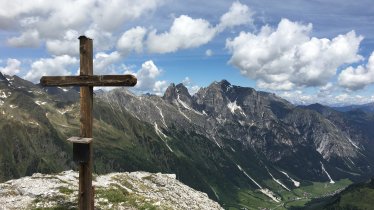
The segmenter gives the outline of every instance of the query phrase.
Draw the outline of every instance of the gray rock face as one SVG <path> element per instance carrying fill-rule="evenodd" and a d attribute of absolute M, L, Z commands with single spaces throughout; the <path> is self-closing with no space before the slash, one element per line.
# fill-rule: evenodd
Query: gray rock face
<path fill-rule="evenodd" d="M 267 160 L 293 171 L 301 170 L 301 166 L 310 172 L 310 176 L 323 173 L 320 163 L 338 162 L 345 170 L 351 170 L 351 162 L 360 161 L 370 162 L 362 152 L 363 144 L 359 138 L 354 138 L 352 134 L 343 130 L 321 114 L 304 108 L 296 107 L 287 101 L 271 93 L 261 92 L 248 88 L 232 85 L 226 80 L 213 83 L 205 88 L 201 88 L 196 94 L 191 97 L 186 88 L 181 84 L 169 86 L 162 98 L 155 96 L 136 96 L 126 91 L 114 90 L 101 96 L 107 101 L 120 109 L 124 109 L 141 120 L 157 125 L 157 129 L 165 133 L 169 132 L 169 127 L 172 126 L 188 132 L 193 132 L 203 135 L 208 138 L 218 146 L 223 148 L 231 147 L 227 143 L 227 139 L 236 141 L 243 145 L 243 148 L 251 148 L 256 151 Z M 305 153 L 309 153 L 309 160 L 305 160 Z M 305 165 L 304 161 L 309 161 L 310 165 Z M 293 167 L 287 166 L 292 162 Z"/>
<path fill-rule="evenodd" d="M 137 209 L 144 208 L 167 209 L 223 209 L 217 202 L 210 200 L 206 194 L 195 190 L 179 182 L 174 174 L 168 174 L 141 172 L 133 172 L 131 173 L 114 173 L 95 177 L 93 184 L 95 188 L 95 207 L 101 209 Z M 75 209 L 77 206 L 78 173 L 73 171 L 66 171 L 58 174 L 52 175 L 35 174 L 30 177 L 26 177 L 0 184 L 0 209 L 8 210 L 15 209 L 51 208 L 70 209 Z"/>
<path fill-rule="evenodd" d="M 0 82 L 6 82 L 7 83 L 8 82 L 5 76 L 0 72 Z"/>
<path fill-rule="evenodd" d="M 139 96 L 132 93 L 125 88 L 121 88 L 95 94 L 94 116 L 95 135 L 98 138 L 95 157 L 96 168 L 99 172 L 144 170 L 174 173 L 186 184 L 209 194 L 211 198 L 219 200 L 223 204 L 236 199 L 232 196 L 242 189 L 259 190 L 270 199 L 278 201 L 277 182 L 269 185 L 269 180 L 278 179 L 288 188 L 303 186 L 306 181 L 328 181 L 343 178 L 359 178 L 373 173 L 373 162 L 374 116 L 360 112 L 341 113 L 322 106 L 310 107 L 297 107 L 273 94 L 233 85 L 226 80 L 215 82 L 191 96 L 183 84 L 171 85 L 162 97 L 148 94 Z M 65 139 L 79 132 L 79 102 L 75 101 L 79 95 L 75 88 L 67 89 L 58 88 L 50 91 L 16 77 L 7 77 L 9 84 L 0 86 L 0 129 L 2 147 L 0 147 L 0 176 L 3 180 L 31 174 L 39 170 L 46 173 L 72 169 L 71 150 Z"/>

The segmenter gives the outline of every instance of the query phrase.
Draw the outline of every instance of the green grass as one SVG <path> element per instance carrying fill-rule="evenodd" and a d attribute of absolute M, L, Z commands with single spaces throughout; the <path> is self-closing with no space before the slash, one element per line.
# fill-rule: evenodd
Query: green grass
<path fill-rule="evenodd" d="M 278 203 L 274 202 L 268 197 L 259 191 L 257 190 L 240 189 L 237 195 L 238 199 L 233 201 L 232 203 L 226 203 L 222 206 L 226 209 L 233 210 L 246 208 L 251 210 L 265 209 L 263 208 L 273 209 L 275 208 L 280 210 L 298 208 L 302 208 L 309 202 L 314 198 L 318 198 L 329 194 L 346 187 L 352 183 L 349 179 L 342 179 L 333 184 L 328 183 L 314 182 L 309 185 L 294 189 L 290 191 L 284 190 L 277 190 L 279 191 L 271 190 L 278 195 L 282 197 L 282 201 Z M 270 184 L 272 180 L 266 180 L 265 182 L 273 187 L 276 185 Z M 278 187 L 273 189 L 279 189 Z"/>
<path fill-rule="evenodd" d="M 339 209 L 340 210 L 368 210 L 373 209 L 374 203 L 373 196 L 374 198 L 374 181 L 372 180 L 367 183 L 362 183 L 354 184 L 350 186 L 340 193 L 332 197 L 326 199 L 314 200 L 311 201 L 308 206 L 308 209 L 312 209 L 331 210 Z"/>
<path fill-rule="evenodd" d="M 61 195 L 57 195 L 49 198 L 46 200 L 48 198 L 39 196 L 36 198 L 28 209 L 35 210 L 64 210 L 77 209 L 77 202 L 73 203 L 69 201 L 65 201 L 68 199 L 66 197 Z M 36 207 L 38 203 L 42 203 L 46 202 L 47 203 L 52 201 L 56 203 L 55 206 L 49 207 Z"/>
<path fill-rule="evenodd" d="M 126 195 L 129 195 L 126 191 L 115 188 L 106 189 L 98 188 L 95 192 L 95 196 L 97 193 L 97 197 L 99 197 L 107 199 L 109 202 L 110 203 L 118 203 L 125 202 L 128 200 L 128 196 Z"/>
<path fill-rule="evenodd" d="M 348 179 L 343 179 L 338 181 L 337 181 L 333 184 L 328 183 L 314 182 L 310 185 L 297 188 L 292 191 L 294 193 L 295 197 L 291 197 L 285 201 L 285 207 L 289 208 L 292 207 L 302 207 L 306 204 L 313 199 L 324 197 L 330 197 L 332 193 L 337 192 L 335 191 L 341 190 L 353 183 Z M 297 200 L 293 201 L 297 196 L 301 200 Z M 283 197 L 285 197 L 284 194 Z"/>
<path fill-rule="evenodd" d="M 60 187 L 59 190 L 60 193 L 67 195 L 69 195 L 75 192 L 75 190 L 70 189 L 66 187 Z"/>
<path fill-rule="evenodd" d="M 152 201 L 145 201 L 147 200 L 143 197 L 139 195 L 133 194 L 128 193 L 127 191 L 118 186 L 112 186 L 112 187 L 108 189 L 98 188 L 96 191 L 95 197 L 98 198 L 103 198 L 107 199 L 109 203 L 114 204 L 113 206 L 117 206 L 123 202 L 126 206 L 133 207 L 140 210 L 149 210 L 166 209 L 170 209 L 167 207 L 159 207 L 155 206 L 150 202 Z M 102 203 L 103 206 L 107 203 Z"/>

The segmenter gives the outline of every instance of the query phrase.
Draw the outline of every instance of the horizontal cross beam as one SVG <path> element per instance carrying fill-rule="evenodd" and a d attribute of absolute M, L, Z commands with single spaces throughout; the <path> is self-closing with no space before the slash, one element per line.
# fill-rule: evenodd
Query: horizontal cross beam
<path fill-rule="evenodd" d="M 135 76 L 131 75 L 82 75 L 78 76 L 43 76 L 40 80 L 40 84 L 43 86 L 135 86 L 137 82 L 137 80 Z"/>

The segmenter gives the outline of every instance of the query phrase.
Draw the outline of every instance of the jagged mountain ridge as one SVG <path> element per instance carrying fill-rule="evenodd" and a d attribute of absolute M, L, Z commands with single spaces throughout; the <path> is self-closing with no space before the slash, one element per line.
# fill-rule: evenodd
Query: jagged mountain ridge
<path fill-rule="evenodd" d="M 303 158 L 305 149 L 317 160 L 314 164 L 315 169 L 322 170 L 320 162 L 336 161 L 342 166 L 355 159 L 365 160 L 366 163 L 370 162 L 361 151 L 362 145 L 368 143 L 344 130 L 341 126 L 337 126 L 322 114 L 306 108 L 297 107 L 273 94 L 258 92 L 253 89 L 234 86 L 224 80 L 213 84 L 198 91 L 194 96 L 190 96 L 185 87 L 181 84 L 169 86 L 162 98 L 146 95 L 139 97 L 121 89 L 115 90 L 102 96 L 114 106 L 123 107 L 135 116 L 155 125 L 160 132 L 166 132 L 171 124 L 206 136 L 220 147 L 225 146 L 225 139 L 237 140 L 242 143 L 244 147 L 250 147 L 264 156 L 269 162 L 282 164 L 282 158 Z M 343 168 L 349 170 L 350 163 Z M 300 157 L 291 155 L 300 153 Z M 314 177 L 316 171 L 311 171 Z M 300 162 L 300 166 L 305 164 Z"/>
<path fill-rule="evenodd" d="M 260 189 L 259 193 L 274 202 L 281 199 L 279 194 L 274 193 L 277 188 L 284 189 L 275 179 L 289 188 L 295 188 L 298 182 L 306 183 L 310 181 L 329 181 L 329 175 L 334 179 L 347 178 L 359 178 L 372 174 L 370 156 L 370 135 L 361 130 L 347 130 L 317 111 L 295 106 L 273 94 L 257 91 L 251 88 L 235 86 L 224 80 L 201 89 L 193 97 L 182 84 L 171 85 L 162 97 L 151 95 L 138 96 L 123 88 L 95 95 L 94 115 L 95 148 L 95 171 L 99 173 L 142 170 L 157 172 L 176 173 L 178 178 L 188 185 L 205 192 L 212 198 L 226 204 L 240 201 L 236 196 L 238 189 Z M 6 179 L 36 172 L 46 172 L 64 170 L 74 166 L 71 160 L 71 145 L 67 144 L 65 138 L 79 134 L 79 105 L 71 95 L 79 95 L 74 88 L 68 90 L 57 88 L 52 92 L 21 80 L 17 82 L 12 76 L 7 78 L 14 83 L 1 86 L 1 91 L 10 92 L 12 96 L 2 99 L 3 104 L 0 108 L 0 112 L 5 111 L 2 117 L 8 121 L 0 127 L 10 136 L 35 128 L 40 137 L 26 135 L 19 137 L 19 144 L 9 144 L 3 148 L 8 152 L 5 159 L 0 157 L 0 164 L 7 160 L 10 164 L 2 167 L 14 172 L 0 176 Z M 29 144 L 34 151 L 20 156 L 14 156 L 14 147 L 28 152 Z M 26 170 L 16 165 L 17 162 L 25 162 L 23 168 L 30 164 L 34 166 Z M 13 124 L 21 125 L 16 130 L 12 129 Z M 270 179 L 277 187 L 267 184 Z M 342 124 L 349 124 L 352 119 L 348 119 Z M 61 156 L 52 155 L 59 151 Z M 359 119 L 368 120 L 359 115 Z M 27 160 L 34 160 L 33 165 Z"/>

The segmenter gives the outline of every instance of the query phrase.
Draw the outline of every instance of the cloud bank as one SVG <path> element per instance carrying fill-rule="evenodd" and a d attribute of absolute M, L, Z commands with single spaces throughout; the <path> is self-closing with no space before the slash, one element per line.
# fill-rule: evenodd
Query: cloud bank
<path fill-rule="evenodd" d="M 209 42 L 218 34 L 227 28 L 247 24 L 252 24 L 253 20 L 252 17 L 254 13 L 249 8 L 249 7 L 239 2 L 234 2 L 231 6 L 228 12 L 222 15 L 219 24 L 213 27 L 207 20 L 199 18 L 200 19 L 194 19 L 186 15 L 182 15 L 175 19 L 169 30 L 160 34 L 156 30 L 152 30 L 148 35 L 147 43 L 148 51 L 152 53 L 168 53 L 175 52 L 182 49 L 196 48 Z"/>
<path fill-rule="evenodd" d="M 149 61 L 144 62 L 141 67 L 137 72 L 134 72 L 130 70 L 126 70 L 125 73 L 126 74 L 130 73 L 136 76 L 138 80 L 137 84 L 134 88 L 135 91 L 142 94 L 149 93 L 153 93 L 157 95 L 162 95 L 166 89 L 168 85 L 167 81 L 163 80 L 158 80 L 158 77 L 162 74 L 162 70 L 157 67 L 152 60 L 147 60 Z"/>
<path fill-rule="evenodd" d="M 39 47 L 42 42 L 46 41 L 48 51 L 54 55 L 59 55 L 66 54 L 73 55 L 77 52 L 69 48 L 73 41 L 71 37 L 72 34 L 84 34 L 94 39 L 97 46 L 104 46 L 108 49 L 113 44 L 113 34 L 126 23 L 130 22 L 144 14 L 155 9 L 164 3 L 164 0 L 145 0 L 141 1 L 121 0 L 83 0 L 49 1 L 45 0 L 31 1 L 14 0 L 10 1 L 2 1 L 0 11 L 0 29 L 19 32 L 18 35 L 10 37 L 7 42 L 10 46 L 17 47 Z M 59 44 L 63 49 L 58 49 Z"/>
<path fill-rule="evenodd" d="M 21 62 L 19 60 L 10 58 L 7 61 L 7 65 L 4 67 L 0 67 L 0 72 L 7 75 L 12 75 L 16 74 L 20 72 Z"/>
<path fill-rule="evenodd" d="M 351 90 L 358 90 L 362 89 L 367 86 L 374 83 L 374 51 L 369 58 L 368 63 L 365 65 L 360 65 L 355 68 L 353 67 L 349 67 L 343 70 L 340 74 L 338 78 L 338 82 L 341 86 Z"/>
<path fill-rule="evenodd" d="M 291 21 L 283 18 L 275 29 L 268 26 L 263 26 L 259 33 L 241 32 L 236 38 L 226 40 L 226 46 L 232 54 L 229 63 L 240 69 L 241 74 L 251 79 L 257 80 L 257 85 L 261 88 L 276 90 L 290 90 L 297 87 L 316 87 L 326 85 L 332 77 L 336 75 L 337 68 L 344 64 L 348 64 L 359 61 L 363 58 L 358 53 L 360 43 L 364 37 L 357 36 L 354 31 L 349 32 L 331 39 L 311 37 L 312 25 L 310 24 L 305 25 L 301 23 Z"/>

